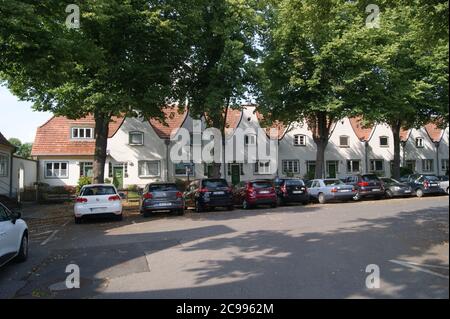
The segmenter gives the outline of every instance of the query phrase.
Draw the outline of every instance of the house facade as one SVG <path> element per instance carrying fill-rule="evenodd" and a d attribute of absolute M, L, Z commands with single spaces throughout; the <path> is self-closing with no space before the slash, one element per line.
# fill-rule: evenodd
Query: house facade
<path fill-rule="evenodd" d="M 12 185 L 12 164 L 13 154 L 16 148 L 0 133 L 0 195 L 3 195 L 11 197 L 13 192 Z"/>
<path fill-rule="evenodd" d="M 183 129 L 188 132 L 192 138 L 195 133 L 194 120 L 186 110 L 182 111 L 169 107 L 164 110 L 166 119 L 164 124 L 157 119 L 129 118 L 115 118 L 110 122 L 105 171 L 105 176 L 121 188 L 135 185 L 142 187 L 151 182 L 182 180 L 208 177 L 212 164 L 190 162 L 182 163 L 172 160 L 170 155 L 177 143 L 170 139 Z M 311 177 L 315 169 L 315 158 L 316 150 L 311 131 L 305 122 L 293 123 L 288 126 L 277 123 L 271 127 L 279 130 L 272 141 L 277 145 L 277 151 L 268 158 L 255 162 L 249 163 L 248 156 L 255 147 L 269 141 L 269 128 L 262 127 L 263 117 L 253 105 L 245 105 L 238 109 L 229 109 L 227 113 L 226 126 L 225 155 L 238 154 L 241 160 L 228 162 L 222 166 L 222 174 L 232 183 L 259 178 L 272 178 L 276 176 Z M 91 176 L 95 142 L 93 138 L 95 120 L 91 117 L 73 121 L 63 117 L 54 117 L 38 128 L 32 154 L 39 164 L 38 181 L 54 186 L 76 185 L 81 176 Z M 360 118 L 345 118 L 333 123 L 330 134 L 330 140 L 325 152 L 325 167 L 324 176 L 341 178 L 352 174 L 374 172 L 381 176 L 390 176 L 393 157 L 393 136 L 388 126 L 381 124 L 368 128 L 364 127 Z M 402 132 L 402 164 L 420 173 L 445 174 L 448 168 L 448 129 L 442 130 L 430 124 L 425 127 Z M 203 117 L 200 122 L 202 132 L 207 128 Z M 267 134 L 253 134 L 261 130 Z M 235 139 L 243 139 L 239 144 Z"/>

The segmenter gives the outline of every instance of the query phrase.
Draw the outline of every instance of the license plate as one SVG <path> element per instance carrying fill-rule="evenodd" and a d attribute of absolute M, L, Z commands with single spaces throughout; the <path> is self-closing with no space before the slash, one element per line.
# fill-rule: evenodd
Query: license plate
<path fill-rule="evenodd" d="M 159 207 L 166 206 L 170 206 L 173 204 L 169 202 L 170 203 L 158 203 L 155 205 Z"/>
<path fill-rule="evenodd" d="M 340 192 L 351 192 L 351 190 L 347 189 L 342 189 L 344 190 L 340 190 Z"/>
<path fill-rule="evenodd" d="M 218 192 L 213 192 L 214 195 L 223 195 L 226 193 L 223 191 L 216 191 Z"/>
<path fill-rule="evenodd" d="M 404 193 L 411 193 L 411 190 L 405 190 Z"/>
<path fill-rule="evenodd" d="M 261 191 L 258 193 L 263 194 L 268 194 L 271 192 L 267 191 Z"/>
<path fill-rule="evenodd" d="M 91 208 L 91 212 L 100 212 L 104 211 L 105 208 L 103 207 L 99 207 L 101 208 Z"/>
<path fill-rule="evenodd" d="M 439 185 L 436 184 L 430 184 L 430 186 L 435 187 Z"/>
<path fill-rule="evenodd" d="M 372 189 L 373 192 L 377 192 L 382 190 L 381 189 Z"/>
<path fill-rule="evenodd" d="M 293 194 L 303 194 L 303 191 L 293 191 Z"/>

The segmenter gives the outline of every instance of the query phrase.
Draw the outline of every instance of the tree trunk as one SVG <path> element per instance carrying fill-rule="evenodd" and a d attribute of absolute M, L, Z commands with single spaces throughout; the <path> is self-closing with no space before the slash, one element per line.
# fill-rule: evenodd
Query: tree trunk
<path fill-rule="evenodd" d="M 393 167 L 392 165 L 393 170 L 391 173 L 392 178 L 397 179 L 401 178 L 400 177 L 400 166 L 401 160 L 400 156 L 401 148 L 400 134 L 401 128 L 401 121 L 395 121 L 397 122 L 391 124 L 391 129 L 393 134 L 394 152 Z"/>
<path fill-rule="evenodd" d="M 109 131 L 109 127 L 110 115 L 100 112 L 95 112 L 95 147 L 93 167 L 93 182 L 100 184 L 104 183 L 105 163 L 106 162 L 107 144 Z"/>
<path fill-rule="evenodd" d="M 315 179 L 325 178 L 325 152 L 328 142 L 329 138 L 329 134 L 331 123 L 327 116 L 325 112 L 319 112 L 314 120 L 313 131 L 313 139 L 315 143 L 317 148 L 316 155 L 316 160 Z"/>

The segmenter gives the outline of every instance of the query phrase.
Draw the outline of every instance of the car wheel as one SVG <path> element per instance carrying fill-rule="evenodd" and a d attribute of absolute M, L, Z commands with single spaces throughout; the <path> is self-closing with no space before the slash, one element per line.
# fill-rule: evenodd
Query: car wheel
<path fill-rule="evenodd" d="M 385 193 L 387 198 L 393 198 L 394 197 L 392 191 L 390 190 L 386 190 L 386 192 Z"/>
<path fill-rule="evenodd" d="M 416 195 L 419 199 L 420 198 L 424 196 L 424 194 L 423 190 L 419 188 L 419 189 L 416 190 Z"/>
<path fill-rule="evenodd" d="M 197 201 L 195 203 L 195 211 L 198 213 L 200 213 L 204 211 L 204 210 L 201 204 Z"/>
<path fill-rule="evenodd" d="M 246 210 L 251 208 L 251 207 L 245 199 L 242 204 L 243 209 L 245 209 Z"/>
<path fill-rule="evenodd" d="M 450 195 L 449 190 L 449 186 L 446 190 L 447 195 Z"/>
<path fill-rule="evenodd" d="M 22 237 L 21 244 L 16 260 L 19 262 L 23 262 L 27 259 L 28 255 L 28 237 L 27 233 L 24 233 Z"/>
<path fill-rule="evenodd" d="M 82 222 L 82 217 L 76 217 L 74 218 L 75 224 L 81 224 Z"/>
<path fill-rule="evenodd" d="M 318 200 L 320 204 L 324 204 L 326 203 L 326 199 L 324 194 L 322 193 L 320 193 L 318 197 Z"/>

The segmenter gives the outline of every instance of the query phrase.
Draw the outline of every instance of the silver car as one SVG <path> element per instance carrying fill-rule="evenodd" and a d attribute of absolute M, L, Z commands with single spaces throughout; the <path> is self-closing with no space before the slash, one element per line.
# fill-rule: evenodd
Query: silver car
<path fill-rule="evenodd" d="M 340 200 L 344 201 L 348 200 L 352 200 L 355 195 L 356 190 L 352 185 L 348 185 L 344 183 L 338 179 L 316 179 L 309 182 L 307 186 L 309 185 L 308 190 L 311 200 L 318 200 L 322 205 L 328 201 Z"/>

